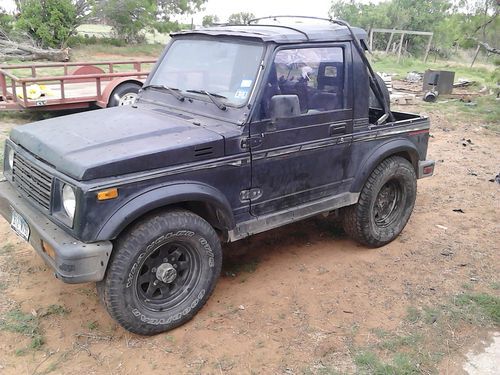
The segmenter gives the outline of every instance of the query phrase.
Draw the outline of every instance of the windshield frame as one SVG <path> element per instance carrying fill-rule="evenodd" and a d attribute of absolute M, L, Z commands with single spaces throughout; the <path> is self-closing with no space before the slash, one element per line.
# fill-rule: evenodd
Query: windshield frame
<path fill-rule="evenodd" d="M 255 95 L 261 77 L 265 59 L 267 52 L 267 45 L 258 39 L 241 37 L 221 36 L 212 36 L 200 34 L 189 34 L 191 35 L 174 36 L 169 43 L 159 58 L 157 63 L 154 67 L 144 84 L 145 86 L 151 84 L 159 84 L 153 81 L 170 49 L 177 41 L 190 40 L 204 40 L 246 45 L 260 46 L 262 49 L 261 54 L 258 59 L 260 61 L 256 65 L 256 69 L 253 77 L 253 81 L 245 101 L 240 104 L 236 104 L 225 99 L 221 99 L 224 105 L 229 108 L 240 109 L 248 106 Z M 196 93 L 191 93 L 186 90 L 180 89 L 178 90 L 190 101 L 193 99 L 211 103 L 213 102 L 205 95 Z M 219 94 L 210 92 L 212 91 L 206 90 L 213 94 Z"/>

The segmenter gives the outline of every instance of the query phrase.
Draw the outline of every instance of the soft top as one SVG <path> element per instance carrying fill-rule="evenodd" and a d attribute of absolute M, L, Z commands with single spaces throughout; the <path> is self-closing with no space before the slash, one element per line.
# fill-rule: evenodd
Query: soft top
<path fill-rule="evenodd" d="M 264 42 L 274 42 L 279 44 L 307 42 L 309 41 L 314 42 L 349 41 L 352 37 L 347 27 L 338 25 L 332 23 L 316 24 L 293 23 L 287 24 L 265 25 L 261 24 L 241 25 L 234 26 L 230 25 L 224 25 L 198 29 L 194 30 L 186 30 L 172 33 L 171 36 L 192 35 L 225 36 L 247 38 L 258 39 Z M 366 40 L 367 34 L 362 28 L 352 27 L 354 34 L 361 40 Z"/>

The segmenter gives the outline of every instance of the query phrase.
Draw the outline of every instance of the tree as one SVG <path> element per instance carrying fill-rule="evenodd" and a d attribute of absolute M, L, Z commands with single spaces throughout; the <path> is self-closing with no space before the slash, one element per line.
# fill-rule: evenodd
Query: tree
<path fill-rule="evenodd" d="M 238 12 L 240 13 L 235 13 L 230 15 L 228 19 L 228 23 L 234 25 L 242 25 L 246 24 L 251 20 L 255 18 L 254 14 L 250 12 Z"/>
<path fill-rule="evenodd" d="M 163 20 L 168 20 L 171 15 L 178 14 L 191 14 L 201 10 L 203 5 L 208 0 L 156 0 L 157 8 L 157 18 Z"/>
<path fill-rule="evenodd" d="M 361 27 L 367 30 L 374 28 L 379 28 L 392 27 L 391 21 L 387 15 L 389 9 L 390 3 L 386 2 L 378 4 L 371 4 L 355 3 L 352 1 L 347 1 L 341 0 L 333 3 L 330 10 L 330 15 L 332 18 L 343 19 L 350 23 L 351 25 Z"/>
<path fill-rule="evenodd" d="M 3 8 L 0 7 L 0 33 L 9 34 L 13 28 L 14 26 L 14 17 L 6 12 Z"/>
<path fill-rule="evenodd" d="M 101 3 L 100 8 L 103 14 L 113 28 L 118 37 L 130 43 L 143 41 L 142 30 L 154 23 L 157 9 L 155 1 L 149 0 L 109 0 Z"/>
<path fill-rule="evenodd" d="M 219 23 L 219 17 L 216 15 L 206 15 L 203 17 L 202 24 L 205 27 L 212 26 L 215 24 Z"/>
<path fill-rule="evenodd" d="M 68 39 L 74 32 L 78 23 L 77 13 L 74 5 L 71 0 L 23 0 L 20 14 L 16 26 L 25 31 L 32 37 L 46 47 L 63 47 Z"/>

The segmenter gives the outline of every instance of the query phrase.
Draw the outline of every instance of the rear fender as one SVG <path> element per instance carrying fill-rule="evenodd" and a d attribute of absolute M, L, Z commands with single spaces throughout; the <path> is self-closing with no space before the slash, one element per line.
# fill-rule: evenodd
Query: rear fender
<path fill-rule="evenodd" d="M 417 148 L 409 139 L 399 138 L 388 141 L 377 148 L 364 159 L 360 165 L 359 171 L 356 175 L 350 190 L 352 192 L 360 192 L 366 181 L 375 168 L 385 159 L 391 156 L 398 155 L 404 157 L 410 161 L 416 170 L 418 165 L 419 155 Z"/>
<path fill-rule="evenodd" d="M 103 238 L 109 239 L 115 239 L 125 228 L 138 219 L 151 211 L 165 207 L 174 205 L 204 203 L 208 204 L 211 209 L 215 210 L 214 215 L 218 225 L 222 228 L 228 230 L 234 228 L 235 224 L 231 207 L 225 196 L 217 189 L 208 185 L 197 183 L 186 182 L 159 187 L 142 193 L 128 201 L 115 212 L 99 231 L 95 240 L 98 241 Z"/>

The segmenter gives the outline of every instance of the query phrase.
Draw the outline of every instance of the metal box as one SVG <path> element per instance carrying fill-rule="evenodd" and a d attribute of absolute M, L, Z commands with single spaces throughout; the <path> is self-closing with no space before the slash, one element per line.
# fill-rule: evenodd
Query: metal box
<path fill-rule="evenodd" d="M 437 91 L 439 95 L 448 94 L 452 94 L 455 72 L 451 71 L 444 71 L 428 70 L 424 73 L 423 84 L 423 92 L 432 91 Z"/>

